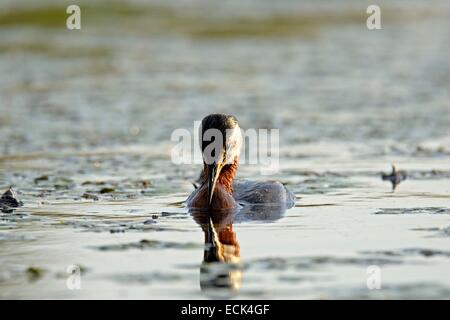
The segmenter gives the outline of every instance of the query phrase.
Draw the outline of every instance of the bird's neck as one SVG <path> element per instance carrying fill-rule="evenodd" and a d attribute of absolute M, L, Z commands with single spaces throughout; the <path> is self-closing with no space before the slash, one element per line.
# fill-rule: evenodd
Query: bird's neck
<path fill-rule="evenodd" d="M 227 192 L 232 193 L 233 190 L 232 187 L 233 180 L 238 166 L 238 159 L 236 158 L 234 162 L 232 164 L 228 164 L 223 167 L 221 171 L 217 180 L 217 184 L 220 184 Z M 205 164 L 202 174 L 202 182 L 205 183 L 207 182 L 208 173 L 208 169 L 206 165 Z"/>

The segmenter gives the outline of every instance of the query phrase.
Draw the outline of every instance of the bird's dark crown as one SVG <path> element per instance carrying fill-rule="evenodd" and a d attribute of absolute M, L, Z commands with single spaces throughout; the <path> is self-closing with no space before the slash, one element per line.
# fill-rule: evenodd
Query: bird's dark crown
<path fill-rule="evenodd" d="M 203 151 L 210 142 L 210 141 L 203 141 L 204 134 L 207 130 L 212 129 L 216 129 L 220 131 L 222 135 L 223 139 L 224 147 L 225 145 L 225 138 L 227 134 L 227 130 L 233 129 L 238 125 L 236 117 L 231 115 L 221 114 L 210 114 L 203 119 L 201 125 L 201 144 Z"/>

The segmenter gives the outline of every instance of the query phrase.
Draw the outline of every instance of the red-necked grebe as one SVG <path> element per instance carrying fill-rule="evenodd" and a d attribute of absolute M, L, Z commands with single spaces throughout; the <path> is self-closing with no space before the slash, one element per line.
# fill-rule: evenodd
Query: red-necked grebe
<path fill-rule="evenodd" d="M 294 195 L 283 186 L 280 182 L 274 181 L 258 182 L 242 180 L 234 181 L 238 164 L 242 140 L 241 132 L 237 120 L 234 116 L 222 114 L 212 114 L 205 117 L 202 121 L 200 129 L 201 146 L 204 164 L 202 172 L 199 179 L 199 185 L 186 201 L 189 208 L 208 209 L 228 209 L 248 205 L 271 205 L 282 206 L 284 209 L 292 207 L 295 201 Z M 212 141 L 204 135 L 210 129 L 220 133 L 223 138 L 221 146 L 211 157 L 208 157 Z"/>

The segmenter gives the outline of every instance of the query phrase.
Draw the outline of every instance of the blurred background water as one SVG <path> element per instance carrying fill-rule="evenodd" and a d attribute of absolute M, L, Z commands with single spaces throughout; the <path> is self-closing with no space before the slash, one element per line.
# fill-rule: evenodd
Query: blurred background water
<path fill-rule="evenodd" d="M 234 226 L 244 268 L 238 298 L 450 298 L 449 266 L 450 128 L 450 3 L 444 0 L 422 1 L 376 1 L 381 8 L 382 30 L 368 30 L 366 25 L 368 1 L 196 1 L 76 1 L 81 8 L 81 30 L 66 30 L 66 8 L 72 1 L 0 1 L 0 188 L 13 185 L 26 205 L 13 213 L 0 214 L 0 298 L 206 298 L 199 286 L 199 270 L 203 252 L 203 231 L 178 202 L 185 200 L 200 169 L 197 165 L 176 166 L 170 162 L 171 132 L 177 128 L 192 129 L 193 122 L 214 111 L 235 114 L 242 128 L 280 128 L 280 171 L 271 177 L 262 177 L 258 166 L 244 165 L 238 170 L 241 178 L 282 180 L 298 197 L 297 206 L 275 221 L 238 222 Z M 389 184 L 380 180 L 380 171 L 389 171 L 391 162 L 408 172 L 408 179 L 392 194 Z M 65 269 L 71 263 L 83 265 L 82 290 L 67 290 Z M 381 265 L 383 290 L 367 290 L 367 268 L 370 264 Z M 142 244 L 109 251 L 98 247 L 112 244 Z M 158 241 L 149 246 L 143 239 Z"/>

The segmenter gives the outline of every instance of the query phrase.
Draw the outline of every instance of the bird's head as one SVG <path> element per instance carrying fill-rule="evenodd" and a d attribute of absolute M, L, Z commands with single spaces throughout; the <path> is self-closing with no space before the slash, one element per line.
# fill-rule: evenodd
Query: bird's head
<path fill-rule="evenodd" d="M 205 117 L 202 121 L 200 129 L 200 144 L 202 151 L 203 160 L 204 164 L 207 168 L 208 198 L 209 204 L 211 204 L 217 180 L 223 167 L 234 162 L 239 158 L 242 141 L 242 135 L 237 120 L 234 116 L 222 114 L 212 114 Z"/>

